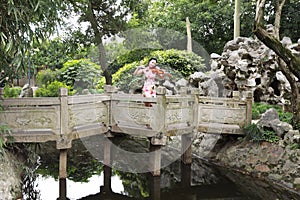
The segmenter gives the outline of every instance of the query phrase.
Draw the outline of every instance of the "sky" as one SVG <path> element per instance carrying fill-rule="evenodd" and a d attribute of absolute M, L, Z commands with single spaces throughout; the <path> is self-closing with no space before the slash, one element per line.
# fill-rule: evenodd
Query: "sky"
<path fill-rule="evenodd" d="M 77 182 L 67 179 L 67 197 L 71 200 L 75 200 L 79 198 L 85 197 L 89 195 L 99 193 L 100 191 L 100 186 L 103 185 L 103 173 L 100 174 L 102 175 L 94 175 L 90 178 L 88 183 Z M 36 181 L 38 185 L 36 189 L 40 190 L 41 200 L 50 200 L 57 199 L 59 196 L 59 183 L 57 179 L 57 182 L 54 178 L 50 177 L 43 177 L 40 175 L 37 179 Z M 120 193 L 124 191 L 124 188 L 122 182 L 119 178 L 118 176 L 113 176 L 111 177 L 112 183 L 112 191 L 116 193 Z"/>

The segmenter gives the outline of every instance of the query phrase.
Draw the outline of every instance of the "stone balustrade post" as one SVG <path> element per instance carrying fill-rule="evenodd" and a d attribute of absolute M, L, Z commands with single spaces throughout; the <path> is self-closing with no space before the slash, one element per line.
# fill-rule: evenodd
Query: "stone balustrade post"
<path fill-rule="evenodd" d="M 113 106 L 112 99 L 112 95 L 118 91 L 116 87 L 111 85 L 104 85 L 104 93 L 110 97 L 110 101 L 104 104 L 109 108 L 110 112 L 109 113 L 109 122 L 108 126 L 111 127 L 113 123 L 112 114 Z M 112 135 L 110 131 L 109 132 L 105 134 L 108 137 L 112 137 Z"/>
<path fill-rule="evenodd" d="M 156 135 L 151 138 L 150 150 L 151 154 L 149 162 L 150 162 L 150 172 L 151 170 L 153 176 L 160 176 L 161 164 L 161 146 L 166 144 L 166 138 L 165 134 L 166 130 L 165 128 L 166 108 L 166 88 L 159 86 L 156 91 L 157 95 L 157 106 L 153 121 L 153 126 L 157 132 Z"/>
<path fill-rule="evenodd" d="M 193 121 L 194 122 L 190 125 L 193 126 L 193 132 L 188 134 L 185 134 L 181 136 L 181 144 L 182 142 L 181 149 L 182 154 L 181 158 L 184 164 L 191 164 L 192 162 L 192 142 L 194 135 L 198 134 L 197 133 L 198 127 L 198 119 L 199 115 L 198 111 L 199 97 L 200 92 L 198 89 L 194 89 L 192 90 L 191 91 L 191 95 L 195 96 L 194 97 L 194 102 L 192 106 Z"/>
<path fill-rule="evenodd" d="M 233 91 L 233 99 L 239 99 L 240 97 L 240 92 L 238 91 Z"/>
<path fill-rule="evenodd" d="M 199 114 L 199 97 L 200 93 L 199 89 L 195 88 L 194 87 L 191 91 L 191 95 L 195 96 L 194 97 L 194 103 L 192 108 L 193 110 L 193 122 L 192 126 L 196 127 L 194 128 L 197 129 L 198 127 L 198 120 L 200 116 L 198 116 Z"/>
<path fill-rule="evenodd" d="M 4 97 L 4 88 L 0 87 L 0 99 L 3 99 Z"/>
<path fill-rule="evenodd" d="M 187 87 L 181 87 L 179 91 L 180 95 L 182 96 L 186 96 L 187 94 L 187 90 L 188 92 Z"/>
<path fill-rule="evenodd" d="M 69 121 L 68 94 L 68 89 L 66 88 L 60 88 L 59 92 L 60 106 L 60 137 L 57 142 L 56 148 L 60 150 L 59 163 L 59 199 L 62 200 L 66 200 L 67 198 L 67 185 L 66 181 L 67 177 L 67 149 L 71 148 L 72 139 L 68 139 L 69 127 Z"/>
<path fill-rule="evenodd" d="M 153 117 L 153 124 L 154 130 L 157 130 L 159 134 L 160 133 L 165 133 L 165 127 L 166 109 L 166 88 L 161 86 L 159 86 L 156 91 L 157 95 L 156 100 L 157 98 L 157 104 L 155 112 Z"/>
<path fill-rule="evenodd" d="M 68 133 L 70 132 L 69 127 L 69 117 L 68 98 L 68 89 L 66 88 L 60 88 L 59 92 L 60 106 L 60 139 L 61 140 L 57 141 L 57 149 L 64 149 L 71 148 L 71 139 L 68 139 Z"/>
<path fill-rule="evenodd" d="M 250 125 L 252 121 L 252 107 L 253 99 L 253 95 L 252 91 L 247 91 L 246 94 L 246 105 L 247 103 L 246 108 L 246 124 L 244 125 Z"/>
<path fill-rule="evenodd" d="M 111 85 L 104 85 L 104 91 L 106 94 L 110 94 L 115 93 L 118 91 L 116 87 Z"/>

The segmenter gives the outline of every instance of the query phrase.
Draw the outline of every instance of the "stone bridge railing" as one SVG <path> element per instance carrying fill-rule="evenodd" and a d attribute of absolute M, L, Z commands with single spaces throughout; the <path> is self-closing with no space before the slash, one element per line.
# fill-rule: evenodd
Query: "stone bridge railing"
<path fill-rule="evenodd" d="M 251 115 L 252 95 L 248 94 L 244 99 L 239 98 L 239 93 L 234 93 L 234 98 L 223 98 L 205 97 L 199 96 L 196 89 L 192 91 L 188 94 L 187 90 L 183 89 L 180 95 L 166 95 L 166 89 L 159 86 L 156 98 L 146 98 L 136 94 L 121 94 L 114 92 L 114 88 L 107 86 L 105 94 L 93 95 L 68 96 L 65 88 L 60 89 L 60 97 L 36 98 L 15 98 L 3 99 L 1 103 L 4 110 L 0 114 L 0 123 L 8 125 L 16 142 L 34 142 L 57 141 L 57 148 L 71 148 L 71 140 L 90 135 L 112 133 L 124 133 L 137 136 L 146 137 L 156 137 L 189 134 L 198 131 L 209 133 L 242 134 L 241 128 L 251 122 Z M 146 107 L 144 102 L 150 102 L 152 107 Z"/>

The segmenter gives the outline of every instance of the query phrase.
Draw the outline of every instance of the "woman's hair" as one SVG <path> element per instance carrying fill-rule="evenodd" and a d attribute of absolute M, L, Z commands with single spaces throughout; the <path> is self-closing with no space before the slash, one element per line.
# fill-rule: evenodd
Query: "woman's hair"
<path fill-rule="evenodd" d="M 153 60 L 155 60 L 157 63 L 157 58 L 153 57 L 149 59 L 148 64 L 149 66 L 149 63 Z"/>

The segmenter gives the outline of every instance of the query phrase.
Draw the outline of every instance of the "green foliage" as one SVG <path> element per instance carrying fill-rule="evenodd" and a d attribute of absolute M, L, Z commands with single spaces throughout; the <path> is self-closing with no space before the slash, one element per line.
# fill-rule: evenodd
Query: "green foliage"
<path fill-rule="evenodd" d="M 144 82 L 142 76 L 137 76 L 139 77 L 134 76 L 133 73 L 135 69 L 136 66 L 139 66 L 139 62 L 134 62 L 129 64 L 123 65 L 125 66 L 121 68 L 112 76 L 113 78 L 113 83 L 120 91 L 129 92 L 130 89 L 134 90 L 137 89 L 135 85 L 132 83 L 136 82 L 139 82 L 138 86 L 142 86 Z"/>
<path fill-rule="evenodd" d="M 126 64 L 136 62 L 134 61 L 139 61 L 141 60 L 152 52 L 158 49 L 139 49 L 135 50 L 129 51 L 122 55 L 120 55 L 109 65 L 109 69 L 112 74 L 113 74 L 119 70 L 122 67 Z"/>
<path fill-rule="evenodd" d="M 76 59 L 80 59 L 86 57 L 89 52 L 89 48 L 84 46 L 82 41 L 73 41 L 72 42 L 73 38 L 53 38 L 55 39 L 45 41 L 41 43 L 35 42 L 31 51 L 31 62 L 38 68 L 42 67 L 53 70 L 62 68 L 64 63 L 69 60 Z"/>
<path fill-rule="evenodd" d="M 7 125 L 3 124 L 1 125 L 0 126 L 0 156 L 3 157 L 5 152 L 5 147 L 6 147 L 14 141 L 9 128 Z"/>
<path fill-rule="evenodd" d="M 190 52 L 171 49 L 172 50 L 165 50 L 167 51 L 159 50 L 151 52 L 148 56 L 144 57 L 141 61 L 143 65 L 147 65 L 148 60 L 152 57 L 156 57 L 158 60 L 158 65 L 163 69 L 167 71 L 172 74 L 172 81 L 176 81 L 181 78 L 186 77 L 195 72 L 200 71 L 204 69 L 204 65 L 202 63 L 202 58 L 193 53 Z M 126 64 L 122 67 L 112 76 L 113 80 L 113 84 L 118 87 L 121 91 L 125 92 L 129 92 L 129 90 L 134 90 L 142 88 L 144 80 L 142 76 L 134 76 L 133 73 L 136 67 L 140 65 L 140 61 L 136 61 L 128 64 Z M 98 82 L 98 88 L 103 88 L 104 84 L 104 78 Z"/>
<path fill-rule="evenodd" d="M 47 69 L 39 71 L 36 77 L 36 83 L 38 87 L 41 87 L 42 85 L 46 85 L 56 80 L 57 80 L 58 75 L 58 71 L 54 71 L 50 69 Z"/>
<path fill-rule="evenodd" d="M 71 60 L 64 63 L 64 67 L 60 70 L 60 81 L 61 81 L 72 87 L 76 90 L 80 92 L 84 89 L 94 89 L 96 88 L 96 84 L 100 78 L 101 76 L 102 70 L 101 72 L 100 66 L 86 59 L 82 59 L 78 60 Z"/>
<path fill-rule="evenodd" d="M 59 95 L 59 89 L 62 88 L 67 88 L 68 90 L 68 95 L 72 95 L 77 92 L 74 90 L 72 90 L 72 87 L 65 84 L 65 83 L 57 81 L 55 81 L 47 85 L 44 85 L 36 90 L 36 97 L 58 97 Z"/>
<path fill-rule="evenodd" d="M 256 124 L 251 124 L 249 125 L 245 127 L 244 126 L 244 131 L 246 135 L 246 137 L 244 137 L 248 140 L 255 141 L 262 141 L 263 136 L 263 132 L 258 128 Z"/>
<path fill-rule="evenodd" d="M 147 60 L 151 57 L 157 57 L 159 66 L 168 66 L 175 70 L 176 71 L 180 72 L 184 77 L 187 77 L 195 72 L 201 71 L 205 70 L 205 67 L 203 63 L 203 59 L 201 57 L 194 53 L 182 50 L 183 51 L 179 50 L 172 49 L 168 50 L 161 50 L 155 51 L 151 53 Z"/>
<path fill-rule="evenodd" d="M 132 19 L 134 23 L 130 22 L 130 25 L 147 27 L 150 26 L 155 28 L 157 27 L 161 27 L 177 31 L 185 35 L 186 35 L 186 17 L 189 17 L 191 24 L 192 35 L 193 39 L 203 46 L 210 53 L 216 52 L 217 53 L 221 53 L 226 42 L 232 39 L 233 35 L 233 20 L 234 6 L 232 1 L 228 0 L 220 1 L 213 3 L 209 1 L 182 0 L 178 1 L 172 0 L 171 2 L 166 0 L 162 0 L 160 1 L 155 1 L 148 5 L 148 10 L 141 16 L 140 21 L 138 21 L 139 15 Z M 179 37 L 171 39 L 169 42 L 165 43 L 167 47 L 173 44 L 170 43 L 182 43 L 181 46 L 186 47 L 185 42 L 180 35 Z M 251 34 L 251 26 L 247 26 L 242 31 L 243 36 Z M 253 12 L 248 12 L 248 18 L 244 18 L 241 22 L 249 21 L 253 19 Z M 163 36 L 160 40 L 164 40 Z"/>
<path fill-rule="evenodd" d="M 263 113 L 265 113 L 268 109 L 272 108 L 276 109 L 276 110 L 278 113 L 280 121 L 287 122 L 287 123 L 291 123 L 292 115 L 292 113 L 283 111 L 281 106 L 279 105 L 273 105 L 261 102 L 259 103 L 253 103 L 252 108 L 252 119 L 259 119 Z"/>
<path fill-rule="evenodd" d="M 62 20 L 61 15 L 58 15 L 60 8 L 64 6 L 64 4 L 61 0 L 45 1 L 27 1 L 5 0 L 0 3 L 1 22 L 0 31 L 0 66 L 8 73 L 10 77 L 15 77 L 18 73 L 23 72 L 27 69 L 28 61 L 28 51 L 31 47 L 33 41 L 37 41 L 45 38 L 52 34 L 57 23 Z"/>
<path fill-rule="evenodd" d="M 244 126 L 244 131 L 246 135 L 245 139 L 256 142 L 267 141 L 265 142 L 276 143 L 280 140 L 279 136 L 276 135 L 275 132 L 268 130 L 261 129 L 255 124 L 251 124 L 245 127 Z"/>
<path fill-rule="evenodd" d="M 264 130 L 263 133 L 263 140 L 271 143 L 277 143 L 280 139 L 281 138 L 277 135 L 276 134 L 274 131 L 268 130 Z"/>
<path fill-rule="evenodd" d="M 21 93 L 22 89 L 21 87 L 10 87 L 6 85 L 4 88 L 4 97 L 7 98 L 14 98 L 19 97 L 20 93 Z"/>
<path fill-rule="evenodd" d="M 300 144 L 296 143 L 291 143 L 293 144 L 289 144 L 289 148 L 292 150 L 300 149 Z"/>

